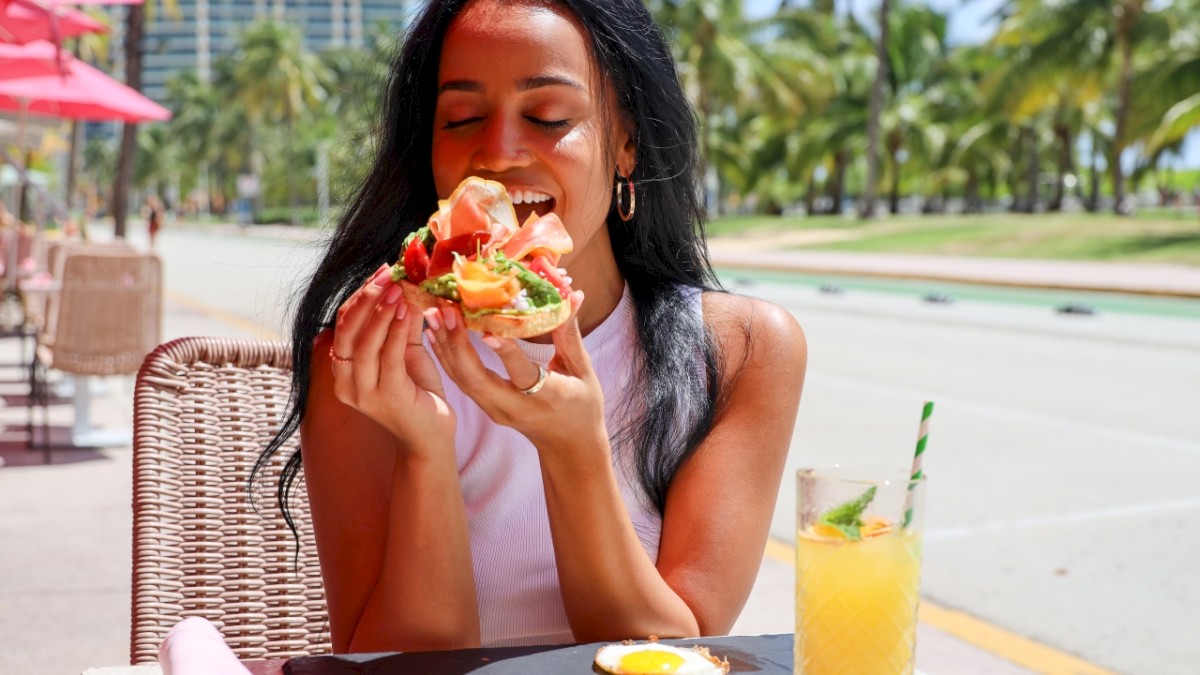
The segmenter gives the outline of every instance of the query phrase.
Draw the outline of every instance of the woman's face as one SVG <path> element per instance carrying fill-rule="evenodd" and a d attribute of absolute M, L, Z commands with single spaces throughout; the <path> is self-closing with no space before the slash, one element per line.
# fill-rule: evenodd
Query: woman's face
<path fill-rule="evenodd" d="M 439 198 L 446 198 L 463 178 L 474 175 L 504 183 L 514 200 L 520 223 L 533 211 L 558 213 L 574 240 L 574 251 L 562 261 L 578 282 L 595 271 L 594 255 L 582 255 L 591 248 L 612 259 L 605 222 L 611 204 L 614 171 L 627 175 L 633 170 L 634 156 L 628 133 L 613 126 L 619 115 L 603 110 L 602 81 L 593 62 L 584 29 L 570 13 L 531 4 L 475 0 L 453 22 L 445 37 L 438 78 L 439 85 L 433 132 L 433 171 Z"/>

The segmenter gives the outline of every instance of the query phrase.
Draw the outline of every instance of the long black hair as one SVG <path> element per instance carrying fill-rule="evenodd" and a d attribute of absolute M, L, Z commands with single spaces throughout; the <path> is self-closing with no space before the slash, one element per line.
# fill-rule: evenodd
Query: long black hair
<path fill-rule="evenodd" d="M 708 258 L 703 227 L 705 212 L 699 185 L 700 165 L 695 114 L 683 92 L 668 45 L 643 0 L 542 0 L 542 4 L 564 7 L 576 16 L 589 35 L 595 64 L 611 86 L 619 114 L 631 125 L 636 147 L 636 213 L 628 223 L 619 217 L 614 206 L 606 218 L 614 255 L 632 295 L 643 359 L 632 409 L 640 412 L 613 440 L 633 448 L 637 476 L 651 505 L 661 514 L 665 508 L 667 489 L 679 466 L 707 435 L 716 413 L 722 378 L 717 346 L 697 312 L 683 310 L 695 292 L 720 288 Z M 331 323 L 336 310 L 381 264 L 394 261 L 405 236 L 419 227 L 436 207 L 437 198 L 431 164 L 433 120 L 442 42 L 451 23 L 471 0 L 431 0 L 416 18 L 393 63 L 377 135 L 378 145 L 372 167 L 347 208 L 297 308 L 293 325 L 293 393 L 281 429 L 256 460 L 251 482 L 297 430 L 307 407 L 314 337 Z M 302 463 L 299 450 L 286 459 L 276 495 L 290 525 L 288 502 Z"/>

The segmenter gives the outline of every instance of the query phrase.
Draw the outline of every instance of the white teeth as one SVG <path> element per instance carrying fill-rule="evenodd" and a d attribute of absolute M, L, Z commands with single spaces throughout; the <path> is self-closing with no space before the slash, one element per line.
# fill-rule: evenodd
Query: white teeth
<path fill-rule="evenodd" d="M 539 203 L 547 201 L 552 198 L 548 195 L 532 191 L 518 190 L 514 190 L 511 194 L 513 205 Z"/>

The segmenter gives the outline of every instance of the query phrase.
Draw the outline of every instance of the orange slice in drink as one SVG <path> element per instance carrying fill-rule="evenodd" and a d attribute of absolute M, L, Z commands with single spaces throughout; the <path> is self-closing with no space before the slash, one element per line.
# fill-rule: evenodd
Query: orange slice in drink
<path fill-rule="evenodd" d="M 868 516 L 865 520 L 864 525 L 860 528 L 861 536 L 865 539 L 886 534 L 892 531 L 891 523 L 886 519 L 876 516 Z"/>

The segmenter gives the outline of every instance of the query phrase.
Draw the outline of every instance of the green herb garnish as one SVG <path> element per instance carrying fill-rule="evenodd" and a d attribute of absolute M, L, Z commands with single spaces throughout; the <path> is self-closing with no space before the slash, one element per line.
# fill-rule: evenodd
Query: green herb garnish
<path fill-rule="evenodd" d="M 863 525 L 862 514 L 873 499 L 876 493 L 876 487 L 872 486 L 862 495 L 858 498 L 840 505 L 829 510 L 820 516 L 818 523 L 834 527 L 840 531 L 851 541 L 858 541 L 862 539 L 860 529 Z"/>

